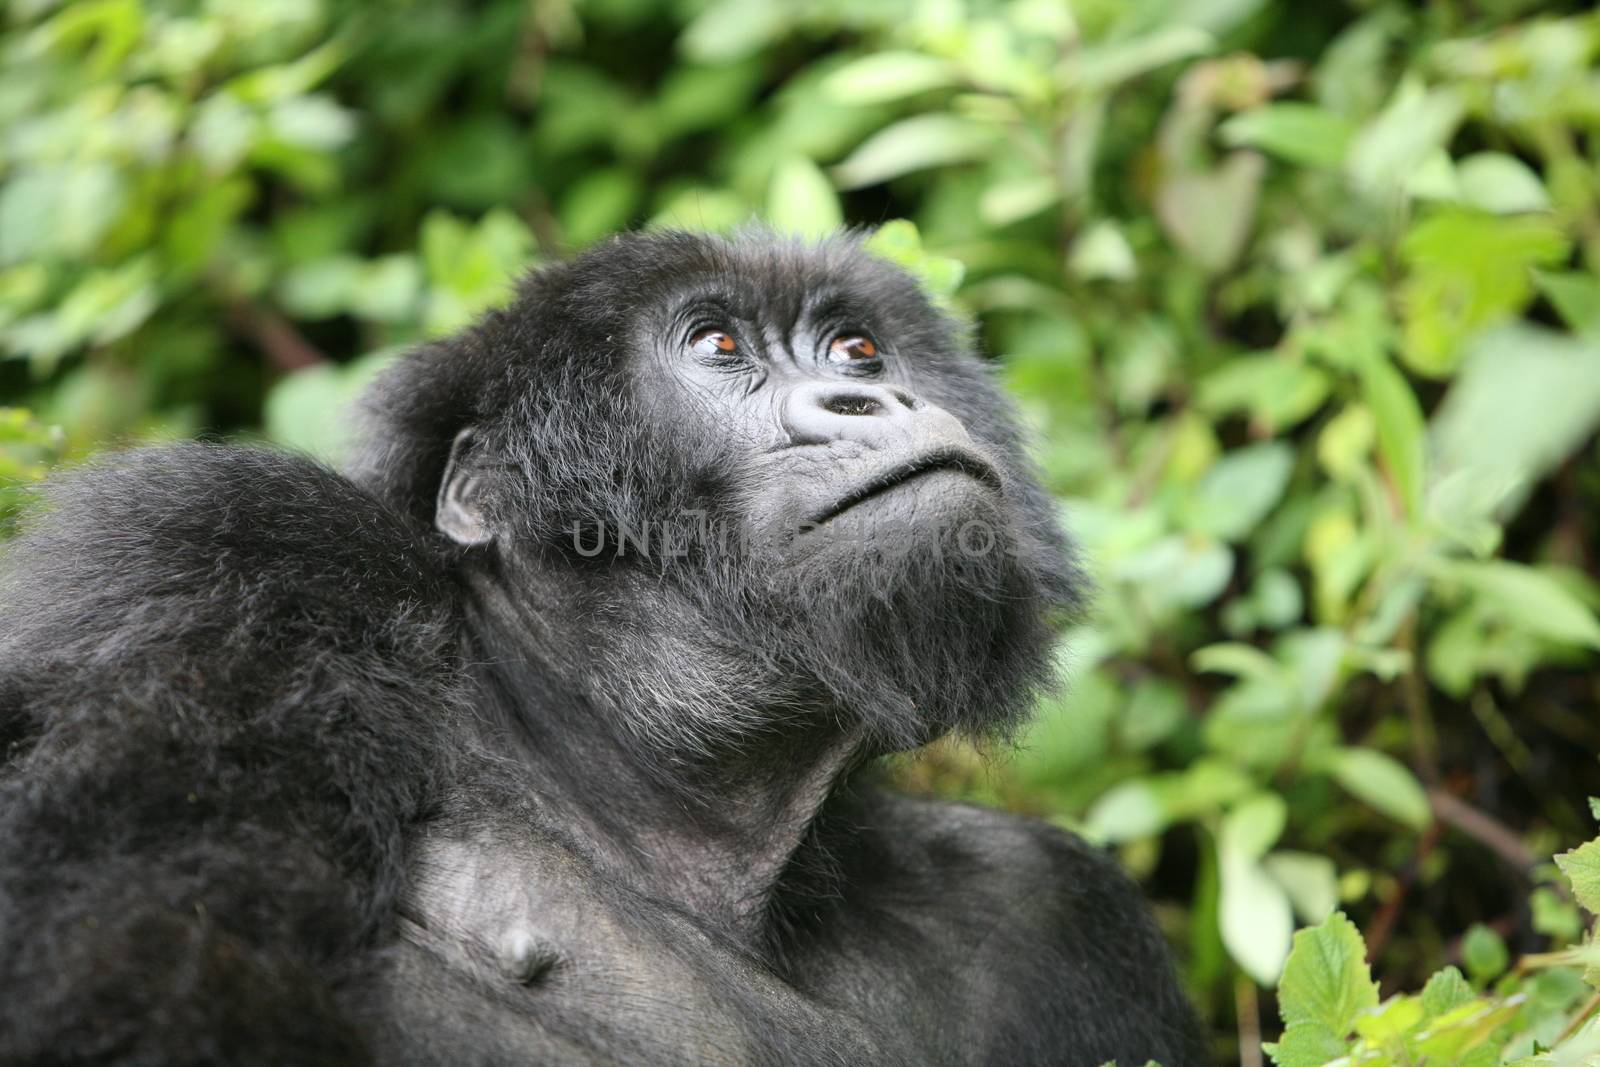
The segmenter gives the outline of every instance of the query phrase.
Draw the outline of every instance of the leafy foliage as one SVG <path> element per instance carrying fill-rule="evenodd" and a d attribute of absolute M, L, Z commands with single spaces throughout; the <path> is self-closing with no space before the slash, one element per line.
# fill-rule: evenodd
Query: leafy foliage
<path fill-rule="evenodd" d="M 802 235 L 893 218 L 871 240 L 973 325 L 1045 441 L 1039 461 L 1101 585 L 1095 615 L 1064 638 L 1073 689 L 1044 707 L 1020 754 L 997 765 L 949 744 L 899 769 L 906 783 L 1038 812 L 1115 847 L 1159 902 L 1222 1056 L 1268 1032 L 1278 1063 L 1581 1063 L 1600 1043 L 1580 975 L 1599 971 L 1579 906 L 1595 908 L 1600 857 L 1581 804 L 1596 779 L 1600 500 L 1600 17 L 1576 3 L 1229 0 L 888 0 L 408 0 L 376 6 L 342 0 L 14 0 L 0 19 L 0 525 L 13 519 L 28 481 L 111 443 L 203 433 L 259 434 L 330 457 L 339 452 L 347 400 L 396 349 L 455 328 L 504 298 L 518 269 L 635 224 L 728 228 L 755 216 Z M 1377 1001 L 1365 955 L 1390 989 L 1423 990 Z"/>

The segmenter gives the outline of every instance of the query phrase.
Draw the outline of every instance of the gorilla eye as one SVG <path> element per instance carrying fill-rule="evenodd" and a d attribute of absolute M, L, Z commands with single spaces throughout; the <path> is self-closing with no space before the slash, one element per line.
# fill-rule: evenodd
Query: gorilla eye
<path fill-rule="evenodd" d="M 712 328 L 699 331 L 691 338 L 690 347 L 696 354 L 708 357 L 727 356 L 733 354 L 737 349 L 737 343 L 731 334 L 722 329 Z"/>
<path fill-rule="evenodd" d="M 830 344 L 828 358 L 831 363 L 850 363 L 876 359 L 878 355 L 877 347 L 870 338 L 860 335 L 843 335 L 834 339 Z"/>

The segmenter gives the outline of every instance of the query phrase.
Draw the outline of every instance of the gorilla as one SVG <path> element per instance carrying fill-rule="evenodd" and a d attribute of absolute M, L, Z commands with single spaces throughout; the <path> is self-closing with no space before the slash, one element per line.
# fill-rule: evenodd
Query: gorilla
<path fill-rule="evenodd" d="M 1064 831 L 1022 816 L 896 795 L 880 786 L 882 758 L 949 734 L 1002 739 L 1051 679 L 1053 635 L 1081 600 L 1081 580 L 1008 404 L 958 331 L 905 274 L 846 235 L 808 244 L 751 232 L 727 239 L 662 232 L 621 237 L 527 277 L 510 307 L 399 360 L 366 395 L 347 471 L 259 448 L 199 443 L 118 454 L 57 478 L 0 567 L 0 1056 L 4 1064 L 1071 1064 L 1200 1064 L 1199 1036 L 1156 927 L 1112 861 Z"/>

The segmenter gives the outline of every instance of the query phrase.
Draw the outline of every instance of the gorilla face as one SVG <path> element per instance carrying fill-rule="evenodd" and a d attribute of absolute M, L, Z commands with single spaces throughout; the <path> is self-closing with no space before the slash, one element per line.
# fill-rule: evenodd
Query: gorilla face
<path fill-rule="evenodd" d="M 687 740 L 713 732 L 695 725 L 715 713 L 718 736 L 745 735 L 781 717 L 814 714 L 865 724 L 877 751 L 913 746 L 954 728 L 980 733 L 1012 723 L 1047 676 L 1053 613 L 1076 600 L 1075 577 L 1049 501 L 1031 474 L 1008 401 L 908 275 L 843 238 L 809 246 L 762 237 L 727 239 L 668 233 L 622 237 L 530 279 L 518 304 L 480 327 L 465 349 L 487 369 L 477 411 L 457 427 L 433 522 L 455 543 L 488 553 L 568 603 L 582 600 L 595 627 L 578 638 L 606 664 L 589 683 L 606 703 L 636 704 L 669 696 L 674 708 L 649 718 L 648 732 Z"/>

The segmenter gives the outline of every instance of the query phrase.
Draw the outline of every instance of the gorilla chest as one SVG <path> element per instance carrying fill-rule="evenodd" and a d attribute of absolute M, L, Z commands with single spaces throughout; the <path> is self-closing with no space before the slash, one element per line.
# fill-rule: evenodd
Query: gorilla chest
<path fill-rule="evenodd" d="M 402 938 L 385 979 L 383 1022 L 398 1060 L 453 1063 L 630 1062 L 713 1064 L 856 1062 L 879 1053 L 856 1024 L 818 1006 L 738 947 L 677 913 L 610 885 L 568 850 L 545 842 L 450 836 L 425 840 L 416 851 L 410 884 L 400 907 Z"/>

